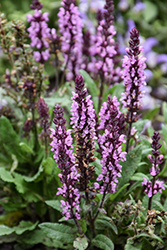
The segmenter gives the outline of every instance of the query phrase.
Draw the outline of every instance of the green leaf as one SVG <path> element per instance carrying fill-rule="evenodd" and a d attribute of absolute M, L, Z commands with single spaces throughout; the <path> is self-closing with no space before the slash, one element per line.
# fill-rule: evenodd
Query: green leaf
<path fill-rule="evenodd" d="M 163 177 L 167 177 L 167 162 L 166 160 L 165 165 L 162 170 L 159 174 L 158 176 L 161 177 L 159 176 Z"/>
<path fill-rule="evenodd" d="M 50 157 L 47 158 L 47 159 L 42 162 L 42 164 L 44 168 L 44 170 L 47 175 L 51 175 L 55 165 L 55 161 Z"/>
<path fill-rule="evenodd" d="M 167 103 L 165 102 L 163 102 L 162 107 L 162 111 L 165 121 L 166 125 L 167 123 Z M 167 145 L 167 144 L 166 143 L 166 145 Z"/>
<path fill-rule="evenodd" d="M 137 249 L 134 245 L 134 242 L 132 238 L 129 238 L 127 241 L 126 245 L 125 246 L 125 250 L 142 250 L 142 248 L 138 248 L 137 246 Z M 141 247 L 142 247 L 142 246 L 141 245 Z"/>
<path fill-rule="evenodd" d="M 13 234 L 12 233 L 16 230 L 13 228 L 11 228 L 4 225 L 0 225 L 0 236 L 7 235 Z"/>
<path fill-rule="evenodd" d="M 86 238 L 85 237 L 81 238 L 82 237 L 77 237 L 73 243 L 73 245 L 75 248 L 76 249 L 80 250 L 84 250 L 88 247 L 88 243 Z"/>
<path fill-rule="evenodd" d="M 158 11 L 157 7 L 153 2 L 149 1 L 145 1 L 146 7 L 143 12 L 144 18 L 147 23 L 151 21 L 156 18 L 156 17 L 158 13 Z"/>
<path fill-rule="evenodd" d="M 75 232 L 71 226 L 69 226 L 57 223 L 43 223 L 39 225 L 39 226 L 44 233 L 50 238 L 55 239 L 61 241 L 63 242 L 61 243 L 73 243 L 73 242 L 75 239 Z"/>
<path fill-rule="evenodd" d="M 61 204 L 59 200 L 49 200 L 44 202 L 46 203 L 46 204 L 50 206 L 54 209 L 58 211 L 62 212 L 62 208 L 61 207 L 60 208 Z"/>
<path fill-rule="evenodd" d="M 43 176 L 43 172 L 44 170 L 42 165 L 40 165 L 40 166 L 37 173 L 33 176 L 32 177 L 24 176 L 23 175 L 23 179 L 27 182 L 37 182 L 41 180 Z"/>
<path fill-rule="evenodd" d="M 162 124 L 162 128 L 163 138 L 166 144 L 166 148 L 167 146 L 167 135 L 166 137 L 167 133 L 167 125 Z"/>
<path fill-rule="evenodd" d="M 20 142 L 19 145 L 20 147 L 24 152 L 33 154 L 33 152 L 32 148 L 27 145 L 26 143 L 22 142 Z"/>
<path fill-rule="evenodd" d="M 0 167 L 0 177 L 3 181 L 8 182 L 9 182 L 13 183 L 14 181 L 14 179 L 10 172 L 5 169 L 4 167 Z"/>
<path fill-rule="evenodd" d="M 38 221 L 35 223 L 30 222 L 32 221 L 21 221 L 19 225 L 16 227 L 14 227 L 15 231 L 16 234 L 20 235 L 24 233 L 26 231 L 30 231 L 34 230 L 38 223 Z"/>
<path fill-rule="evenodd" d="M 158 240 L 159 241 L 164 244 L 163 240 L 159 237 L 156 235 L 155 234 L 151 235 L 145 233 L 141 233 L 141 234 L 136 235 L 132 238 L 134 239 L 138 239 L 136 238 L 144 237 L 142 238 L 146 237 Z"/>
<path fill-rule="evenodd" d="M 95 246 L 101 249 L 106 250 L 114 250 L 114 245 L 112 241 L 106 236 L 102 234 L 98 234 L 92 241 L 91 246 Z"/>
<path fill-rule="evenodd" d="M 95 167 L 95 171 L 98 176 L 101 172 L 102 170 L 102 169 L 100 161 L 100 159 L 96 158 L 96 160 L 90 165 L 93 165 Z"/>
<path fill-rule="evenodd" d="M 0 118 L 0 151 L 3 152 L 6 157 L 8 157 L 8 161 L 12 161 L 11 156 L 12 154 L 15 155 L 19 162 L 25 162 L 25 154 L 20 147 L 19 144 L 20 143 L 18 134 L 15 132 L 10 122 L 6 117 L 2 116 Z"/>
<path fill-rule="evenodd" d="M 45 245 L 49 247 L 54 247 L 56 246 L 57 248 L 64 249 L 69 249 L 69 247 L 68 245 L 64 246 L 62 242 L 60 241 L 55 240 L 48 237 L 46 235 L 42 230 L 36 229 L 34 230 L 29 232 L 25 232 L 27 233 L 23 235 L 25 236 L 21 238 L 21 242 L 26 243 L 24 244 L 28 244 L 35 245 L 41 243 L 44 245 Z"/>
<path fill-rule="evenodd" d="M 144 177 L 148 180 L 149 180 L 148 176 L 142 173 L 135 173 L 131 178 L 131 180 L 136 181 L 143 181 L 143 177 Z"/>
<path fill-rule="evenodd" d="M 121 163 L 122 165 L 122 172 L 120 180 L 118 184 L 118 189 L 119 189 L 124 185 L 129 182 L 130 179 L 133 175 L 137 169 L 139 162 L 140 164 L 141 158 L 142 148 L 140 144 L 139 146 L 138 146 L 129 152 L 126 156 L 126 161 Z"/>
<path fill-rule="evenodd" d="M 125 188 L 126 190 L 126 186 L 127 187 L 131 184 L 128 183 L 124 185 L 123 185 L 117 192 L 110 194 L 109 200 L 112 201 L 114 201 Z"/>
<path fill-rule="evenodd" d="M 100 216 L 96 219 L 95 224 L 96 229 L 101 230 L 103 230 L 107 227 L 113 230 L 115 234 L 118 234 L 118 230 L 116 226 L 113 222 L 112 219 L 106 216 Z"/>
<path fill-rule="evenodd" d="M 144 117 L 144 119 L 152 120 L 157 114 L 159 111 L 160 107 L 158 107 L 160 106 L 156 107 L 147 113 Z"/>
<path fill-rule="evenodd" d="M 83 77 L 85 81 L 85 87 L 89 90 L 90 94 L 91 94 L 95 109 L 97 112 L 98 106 L 98 89 L 95 83 L 92 78 L 91 78 L 87 72 L 81 69 L 79 71 L 80 73 Z"/>

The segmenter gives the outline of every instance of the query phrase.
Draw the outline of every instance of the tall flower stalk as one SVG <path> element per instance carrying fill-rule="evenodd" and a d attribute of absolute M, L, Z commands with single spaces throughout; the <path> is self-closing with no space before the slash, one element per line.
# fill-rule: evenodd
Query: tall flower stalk
<path fill-rule="evenodd" d="M 94 177 L 94 167 L 89 164 L 95 161 L 94 152 L 95 147 L 96 131 L 96 118 L 95 111 L 93 107 L 93 103 L 90 95 L 87 95 L 87 91 L 84 87 L 84 80 L 82 76 L 78 75 L 75 80 L 75 94 L 73 91 L 72 104 L 72 111 L 71 124 L 73 125 L 73 129 L 75 133 L 76 141 L 76 156 L 77 168 L 80 174 L 79 180 L 80 178 L 79 189 L 81 191 L 85 191 L 86 195 L 86 200 L 88 201 L 92 198 L 89 193 L 91 188 L 89 185 L 90 180 Z"/>
<path fill-rule="evenodd" d="M 153 156 L 148 154 L 149 160 L 152 164 L 152 166 L 150 170 L 150 173 L 153 178 L 152 177 L 152 181 L 149 180 L 149 182 L 144 176 L 143 178 L 144 180 L 142 184 L 143 185 L 145 186 L 145 192 L 148 196 L 149 198 L 148 209 L 151 210 L 152 199 L 154 195 L 158 192 L 162 193 L 162 189 L 165 190 L 165 188 L 163 185 L 164 182 L 163 181 L 159 181 L 159 179 L 157 179 L 157 175 L 158 175 L 160 170 L 158 167 L 162 162 L 163 156 L 160 152 L 161 144 L 159 143 L 160 137 L 158 132 L 154 132 L 154 136 L 153 134 L 152 139 L 151 147 L 153 148 L 152 152 Z"/>
<path fill-rule="evenodd" d="M 62 6 L 59 11 L 58 15 L 59 19 L 59 29 L 62 36 L 62 49 L 63 55 L 65 59 L 64 73 L 65 75 L 66 69 L 68 69 L 68 71 L 66 75 L 67 80 L 74 80 L 80 69 L 82 60 L 82 46 L 83 42 L 82 33 L 82 27 L 83 27 L 78 8 L 74 0 L 63 0 L 62 2 Z"/>
<path fill-rule="evenodd" d="M 99 24 L 97 28 L 97 35 L 96 48 L 97 58 L 96 67 L 99 73 L 100 77 L 100 87 L 99 104 L 99 108 L 100 110 L 102 96 L 103 96 L 104 83 L 108 83 L 110 86 L 114 81 L 114 74 L 116 73 L 114 69 L 114 63 L 113 59 L 114 57 L 117 53 L 115 46 L 115 42 L 113 38 L 113 37 L 116 33 L 113 23 L 113 11 L 114 9 L 113 0 L 106 0 L 106 3 L 104 7 L 104 12 L 102 16 L 100 16 L 100 20 L 101 18 L 103 19 L 98 21 Z"/>
<path fill-rule="evenodd" d="M 102 171 L 100 175 L 98 176 L 97 181 L 101 181 L 101 184 L 97 183 L 94 184 L 96 189 L 100 190 L 100 192 L 103 196 L 99 208 L 102 208 L 106 194 L 108 193 L 112 193 L 116 192 L 117 183 L 119 182 L 117 178 L 121 176 L 122 168 L 119 162 L 127 160 L 125 159 L 126 152 L 122 152 L 122 145 L 125 141 L 125 137 L 124 133 L 125 125 L 124 115 L 120 112 L 119 107 L 119 102 L 117 101 L 117 97 L 114 96 L 112 100 L 109 95 L 108 101 L 103 103 L 99 114 L 100 118 L 99 130 L 103 129 L 104 133 L 101 135 L 99 135 L 98 141 L 100 146 L 101 152 L 101 157 Z"/>
<path fill-rule="evenodd" d="M 145 65 L 146 58 L 141 55 L 140 54 L 143 49 L 144 48 L 139 46 L 140 42 L 139 37 L 139 33 L 137 29 L 133 28 L 130 34 L 129 48 L 126 49 L 128 55 L 124 57 L 123 62 L 123 75 L 122 77 L 124 81 L 123 84 L 125 87 L 125 91 L 122 95 L 122 99 L 121 100 L 123 104 L 123 108 L 127 108 L 126 121 L 128 124 L 127 139 L 126 148 L 126 152 L 130 151 L 129 150 L 129 143 L 131 136 L 132 128 L 132 124 L 137 121 L 139 117 L 138 114 L 139 109 L 140 111 L 141 105 L 141 101 L 144 94 L 143 88 L 145 84 L 145 79 L 144 70 L 146 67 L 146 63 Z"/>
<path fill-rule="evenodd" d="M 80 196 L 78 188 L 75 187 L 79 180 L 79 175 L 77 172 L 77 168 L 74 155 L 71 149 L 72 147 L 72 138 L 69 130 L 66 131 L 65 122 L 66 124 L 66 119 L 63 118 L 63 109 L 57 103 L 54 110 L 55 117 L 53 121 L 55 125 L 55 129 L 51 129 L 51 135 L 52 141 L 50 145 L 52 146 L 52 151 L 54 151 L 54 158 L 58 165 L 61 171 L 59 175 L 61 181 L 63 185 L 58 190 L 57 195 L 61 194 L 65 200 L 61 200 L 61 207 L 63 211 L 63 215 L 65 216 L 65 220 L 73 219 L 77 227 L 80 234 L 84 234 L 83 233 L 78 222 L 80 218 L 80 205 L 79 207 L 80 201 Z"/>
<path fill-rule="evenodd" d="M 31 39 L 31 45 L 32 47 L 36 47 L 38 50 L 39 51 L 34 51 L 34 57 L 36 61 L 42 63 L 42 64 L 49 59 L 50 56 L 49 51 L 49 44 L 48 40 L 50 36 L 50 30 L 46 22 L 49 21 L 48 17 L 49 13 L 42 13 L 41 8 L 42 10 L 43 5 L 37 0 L 33 0 L 32 4 L 30 5 L 31 9 L 34 9 L 34 15 L 27 15 L 28 22 L 31 24 L 29 28 L 28 27 L 29 36 Z"/>

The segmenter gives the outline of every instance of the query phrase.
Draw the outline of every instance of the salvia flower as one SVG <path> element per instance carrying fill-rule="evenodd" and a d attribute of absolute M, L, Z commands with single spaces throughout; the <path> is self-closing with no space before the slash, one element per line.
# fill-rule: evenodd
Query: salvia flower
<path fill-rule="evenodd" d="M 43 128 L 43 130 L 41 134 L 40 133 L 40 137 L 42 137 L 47 138 L 49 134 L 49 128 L 50 124 L 49 117 L 49 108 L 48 108 L 46 103 L 45 103 L 44 99 L 40 97 L 38 101 L 38 102 L 37 106 L 39 115 L 40 123 L 41 128 Z"/>
<path fill-rule="evenodd" d="M 66 130 L 65 124 L 67 120 L 63 118 L 63 110 L 58 103 L 55 107 L 54 111 L 55 117 L 53 121 L 56 126 L 55 129 L 51 129 L 51 135 L 52 141 L 50 145 L 52 146 L 52 151 L 54 151 L 54 158 L 58 165 L 61 171 L 60 175 L 59 173 L 60 180 L 63 184 L 61 188 L 58 188 L 58 190 L 57 195 L 61 194 L 64 198 L 64 200 L 61 200 L 61 207 L 63 210 L 63 216 L 64 214 L 66 220 L 71 219 L 69 218 L 76 219 L 80 219 L 80 215 L 79 213 L 80 209 L 79 205 L 80 201 L 80 197 L 79 190 L 75 187 L 77 182 L 79 181 L 79 175 L 76 168 L 75 158 L 71 149 L 72 147 L 72 139 L 71 135 L 70 130 Z"/>
<path fill-rule="evenodd" d="M 115 42 L 113 38 L 113 37 L 116 33 L 113 23 L 113 15 L 112 15 L 114 8 L 113 1 L 111 0 L 106 0 L 106 3 L 104 7 L 103 19 L 101 21 L 97 21 L 99 22 L 99 26 L 97 28 L 97 35 L 96 48 L 97 58 L 96 67 L 99 72 L 102 84 L 103 83 L 105 82 L 111 84 L 113 81 L 113 77 L 116 73 L 114 69 L 114 65 L 113 58 L 117 53 L 115 46 Z"/>
<path fill-rule="evenodd" d="M 134 27 L 130 33 L 129 49 L 128 47 L 126 50 L 128 54 L 129 55 L 125 56 L 124 55 L 123 64 L 123 75 L 122 77 L 124 81 L 123 84 L 125 87 L 125 91 L 126 92 L 122 93 L 122 98 L 123 108 L 127 108 L 128 112 L 127 118 L 127 122 L 134 122 L 138 119 L 137 112 L 141 107 L 141 101 L 144 94 L 143 88 L 146 83 L 145 84 L 145 79 L 144 70 L 146 67 L 146 63 L 145 65 L 146 58 L 145 58 L 141 55 L 140 54 L 143 49 L 143 48 L 139 46 L 140 42 L 139 37 L 139 33 L 137 29 L 135 28 Z"/>
<path fill-rule="evenodd" d="M 140 54 L 143 49 L 143 48 L 139 46 L 140 42 L 139 37 L 139 33 L 137 29 L 133 28 L 130 34 L 129 48 L 126 49 L 128 55 L 124 56 L 123 63 L 123 72 L 122 77 L 124 81 L 123 84 L 125 87 L 125 91 L 122 95 L 121 102 L 122 100 L 123 108 L 127 108 L 126 121 L 129 125 L 128 127 L 127 134 L 126 152 L 128 152 L 129 148 L 129 143 L 131 136 L 132 123 L 136 122 L 138 120 L 139 116 L 138 117 L 138 112 L 141 107 L 141 103 L 144 92 L 143 88 L 146 83 L 145 84 L 145 79 L 144 70 L 146 66 L 145 62 L 146 58 L 141 55 Z"/>
<path fill-rule="evenodd" d="M 33 3 L 31 6 L 31 8 L 35 10 L 33 16 L 31 15 L 27 15 L 28 22 L 30 22 L 30 27 L 28 28 L 29 36 L 31 39 L 31 45 L 32 47 L 36 47 L 38 50 L 39 51 L 34 51 L 34 57 L 37 62 L 43 63 L 48 60 L 50 56 L 49 51 L 49 44 L 48 39 L 50 36 L 50 30 L 46 22 L 49 21 L 48 17 L 49 13 L 42 13 L 41 8 L 42 8 L 42 4 L 37 0 L 35 1 L 33 1 Z"/>
<path fill-rule="evenodd" d="M 148 155 L 149 159 L 149 160 L 152 164 L 152 166 L 150 170 L 150 173 L 153 177 L 152 181 L 149 180 L 149 182 L 144 176 L 143 178 L 144 180 L 142 184 L 143 185 L 147 188 L 145 188 L 145 194 L 146 192 L 149 198 L 150 198 L 149 203 L 149 209 L 151 209 L 151 200 L 152 196 L 156 194 L 158 192 L 162 193 L 162 189 L 165 190 L 165 188 L 163 185 L 163 181 L 159 181 L 159 179 L 156 179 L 156 178 L 159 173 L 159 164 L 163 163 L 162 162 L 163 156 L 160 152 L 161 144 L 159 143 L 160 137 L 158 132 L 154 132 L 154 136 L 153 134 L 152 139 L 151 147 L 153 148 L 152 153 L 152 155 Z"/>
<path fill-rule="evenodd" d="M 117 101 L 117 97 L 114 96 L 112 100 L 109 95 L 108 101 L 103 103 L 99 114 L 100 118 L 99 131 L 101 128 L 105 132 L 101 135 L 99 135 L 98 141 L 101 149 L 101 153 L 102 161 L 101 159 L 102 169 L 102 173 L 98 176 L 97 181 L 102 181 L 102 184 L 95 183 L 95 188 L 100 190 L 100 194 L 115 193 L 118 181 L 117 178 L 121 176 L 122 166 L 118 162 L 123 161 L 127 160 L 125 159 L 126 152 L 122 152 L 122 145 L 125 141 L 125 137 L 124 133 L 125 125 L 124 115 L 120 112 L 119 107 L 119 102 Z"/>
<path fill-rule="evenodd" d="M 94 167 L 89 165 L 91 163 L 95 161 L 94 153 L 93 152 L 95 148 L 96 130 L 96 116 L 95 111 L 93 107 L 93 103 L 90 95 L 87 95 L 87 91 L 84 87 L 84 80 L 82 76 L 78 75 L 75 80 L 75 93 L 73 92 L 72 102 L 71 109 L 71 122 L 73 129 L 75 133 L 76 141 L 76 150 L 77 168 L 80 173 L 80 191 L 89 191 L 88 183 L 92 178 L 94 174 Z"/>
<path fill-rule="evenodd" d="M 60 32 L 62 35 L 62 49 L 63 55 L 65 59 L 65 70 L 68 69 L 68 72 L 66 76 L 67 80 L 74 80 L 76 75 L 77 75 L 80 68 L 81 62 L 82 64 L 82 46 L 83 42 L 82 35 L 82 22 L 81 20 L 79 11 L 77 6 L 75 5 L 75 1 L 71 0 L 63 0 L 62 5 L 60 9 L 58 14 L 59 18 L 59 28 Z"/>

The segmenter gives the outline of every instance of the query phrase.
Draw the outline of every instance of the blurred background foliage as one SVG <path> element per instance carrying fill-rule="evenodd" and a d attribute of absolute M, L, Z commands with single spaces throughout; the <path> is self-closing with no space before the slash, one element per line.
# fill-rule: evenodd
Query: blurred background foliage
<path fill-rule="evenodd" d="M 117 36 L 116 38 L 120 47 L 120 52 L 125 54 L 125 49 L 127 45 L 129 37 L 129 30 L 135 26 L 139 31 L 141 38 L 141 42 L 144 47 L 146 46 L 148 52 L 145 56 L 147 57 L 147 75 L 149 82 L 149 86 L 156 87 L 167 84 L 166 78 L 167 74 L 167 45 L 166 41 L 167 27 L 167 21 L 166 16 L 167 10 L 167 6 L 164 0 L 141 0 L 114 0 L 115 9 L 114 14 L 114 22 L 117 32 Z M 28 28 L 29 25 L 26 20 L 26 14 L 32 14 L 33 12 L 30 8 L 31 0 L 22 1 L 16 0 L 15 1 L 9 0 L 1 1 L 1 12 L 5 14 L 7 19 L 11 21 L 13 20 L 22 20 Z M 77 0 L 77 4 L 78 4 L 81 12 L 85 14 L 86 18 L 91 19 L 92 24 L 96 24 L 96 14 L 99 7 L 104 5 L 105 1 L 103 0 Z M 42 12 L 49 12 L 49 22 L 48 24 L 50 28 L 58 28 L 57 15 L 62 2 L 58 0 L 41 0 L 43 7 Z M 0 81 L 2 81 L 2 75 L 4 74 L 5 70 L 9 66 L 1 50 L 0 52 Z M 45 66 L 47 72 L 51 78 L 54 74 L 55 69 L 48 62 Z M 85 4 L 90 7 L 85 8 Z M 147 40 L 149 38 L 155 38 L 154 39 Z M 157 57 L 162 54 L 164 56 Z M 161 98 L 165 100 L 165 97 Z"/>

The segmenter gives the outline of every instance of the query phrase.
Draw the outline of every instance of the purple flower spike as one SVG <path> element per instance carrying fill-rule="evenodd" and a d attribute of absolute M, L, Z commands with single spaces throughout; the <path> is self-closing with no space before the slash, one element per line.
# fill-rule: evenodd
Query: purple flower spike
<path fill-rule="evenodd" d="M 76 219 L 80 219 L 80 213 L 79 215 L 80 207 L 79 208 L 80 200 L 80 196 L 79 191 L 76 187 L 75 189 L 76 184 L 79 180 L 79 175 L 76 168 L 75 158 L 73 154 L 71 149 L 72 147 L 72 139 L 71 135 L 70 130 L 66 130 L 65 124 L 67 120 L 63 118 L 63 109 L 57 104 L 54 109 L 55 117 L 53 121 L 56 126 L 55 129 L 50 129 L 51 131 L 51 135 L 52 141 L 50 145 L 52 146 L 52 151 L 54 151 L 54 158 L 58 165 L 61 171 L 60 175 L 59 173 L 60 180 L 63 184 L 61 188 L 58 188 L 58 190 L 57 195 L 61 194 L 64 198 L 66 200 L 61 200 L 61 206 L 63 210 L 63 216 L 64 214 L 66 220 L 71 219 L 69 218 Z"/>
<path fill-rule="evenodd" d="M 28 22 L 32 23 L 31 24 L 31 26 L 27 29 L 29 33 L 29 37 L 31 38 L 31 45 L 32 47 L 36 47 L 39 51 L 35 51 L 34 53 L 34 57 L 37 62 L 43 63 L 48 60 L 50 56 L 49 51 L 49 44 L 48 40 L 50 37 L 50 28 L 48 28 L 48 26 L 46 22 L 49 20 L 48 17 L 49 13 L 42 13 L 41 11 L 42 5 L 38 0 L 34 0 L 32 5 L 30 7 L 35 10 L 34 15 L 27 15 Z"/>
<path fill-rule="evenodd" d="M 60 8 L 58 15 L 59 19 L 59 28 L 60 32 L 62 35 L 62 50 L 65 60 L 65 70 L 67 67 L 68 71 L 68 72 L 66 76 L 67 80 L 74 80 L 76 75 L 78 74 L 80 67 L 81 69 L 82 57 L 82 46 L 83 42 L 82 35 L 82 27 L 83 27 L 78 8 L 75 4 L 75 1 L 69 0 L 63 0 L 62 5 L 64 6 Z"/>
<path fill-rule="evenodd" d="M 139 47 L 140 42 L 139 39 L 139 33 L 137 29 L 135 28 L 134 27 L 130 33 L 130 39 L 129 43 L 130 47 L 126 49 L 128 56 L 125 56 L 123 60 L 123 68 L 124 68 L 122 77 L 124 81 L 125 91 L 126 92 L 122 94 L 122 97 L 123 107 L 128 109 L 132 114 L 133 112 L 133 120 L 137 119 L 137 115 L 134 113 L 140 109 L 141 105 L 141 100 L 144 94 L 143 89 L 142 91 L 143 86 L 147 83 L 145 83 L 144 69 L 146 68 L 146 63 L 145 65 L 146 58 L 145 58 L 141 55 L 140 54 L 142 50 L 142 47 Z M 127 117 L 128 120 L 131 117 Z"/>
<path fill-rule="evenodd" d="M 96 118 L 95 111 L 93 107 L 93 103 L 89 94 L 87 97 L 87 91 L 84 87 L 84 80 L 82 76 L 78 75 L 75 80 L 75 94 L 73 91 L 72 104 L 72 112 L 71 123 L 73 127 L 75 133 L 76 141 L 76 151 L 77 167 L 80 174 L 80 191 L 84 191 L 88 192 L 89 188 L 88 186 L 89 180 L 93 178 L 94 172 L 94 167 L 89 165 L 90 163 L 95 161 L 94 153 L 93 152 L 95 148 L 96 130 Z"/>
<path fill-rule="evenodd" d="M 131 136 L 132 123 L 136 122 L 137 121 L 139 117 L 137 112 L 141 107 L 141 101 L 144 94 L 144 92 L 143 88 L 146 83 L 145 84 L 145 79 L 144 70 L 146 66 L 145 62 L 146 58 L 145 58 L 141 55 L 140 54 L 143 49 L 142 47 L 139 47 L 140 42 L 139 37 L 139 33 L 137 29 L 133 28 L 130 34 L 129 48 L 126 49 L 128 56 L 124 56 L 123 63 L 123 73 L 122 77 L 124 81 L 123 84 L 125 87 L 125 91 L 122 95 L 121 102 L 122 100 L 123 108 L 127 108 L 126 121 L 129 125 L 127 135 L 126 152 L 128 152 L 129 148 L 129 143 Z"/>
<path fill-rule="evenodd" d="M 122 152 L 122 148 L 121 144 L 125 142 L 124 137 L 125 137 L 123 133 L 125 128 L 125 123 L 124 116 L 119 110 L 119 103 L 115 95 L 111 101 L 110 95 L 107 102 L 103 103 L 99 114 L 101 122 L 100 120 L 99 130 L 103 128 L 104 132 L 101 136 L 100 134 L 98 141 L 100 145 L 102 158 L 101 162 L 102 166 L 102 173 L 98 176 L 97 181 L 102 181 L 102 185 L 100 187 L 100 193 L 104 195 L 108 193 L 115 193 L 118 181 L 117 178 L 121 176 L 122 166 L 118 162 L 123 161 L 127 160 L 125 159 L 126 152 Z M 95 184 L 95 188 L 99 188 L 96 182 Z"/>
<path fill-rule="evenodd" d="M 114 69 L 114 63 L 113 59 L 114 57 L 117 53 L 114 40 L 113 37 L 116 33 L 116 32 L 113 25 L 113 15 L 112 15 L 114 8 L 113 1 L 111 0 L 106 0 L 106 5 L 105 3 L 104 10 L 105 10 L 103 14 L 100 18 L 104 18 L 100 21 L 98 19 L 99 25 L 97 31 L 96 54 L 97 52 L 98 58 L 98 59 L 95 66 L 99 72 L 101 78 L 101 82 L 103 83 L 105 82 L 111 84 L 113 80 L 115 74 L 120 72 L 120 70 L 116 72 Z"/>
<path fill-rule="evenodd" d="M 159 142 L 160 138 L 159 133 L 154 131 L 154 135 L 152 136 L 152 140 L 151 147 L 153 148 L 152 152 L 153 156 L 148 154 L 149 160 L 152 164 L 152 166 L 150 170 L 150 173 L 153 177 L 152 181 L 147 181 L 147 180 L 144 176 L 143 178 L 144 180 L 142 184 L 143 185 L 147 188 L 145 188 L 145 194 L 146 192 L 149 198 L 149 206 L 148 208 L 150 211 L 151 207 L 152 197 L 158 192 L 162 193 L 162 189 L 165 190 L 165 188 L 163 185 L 164 182 L 163 181 L 159 181 L 156 177 L 159 173 L 160 169 L 159 171 L 158 165 L 162 163 L 163 155 L 160 154 L 160 151 L 161 145 Z"/>

